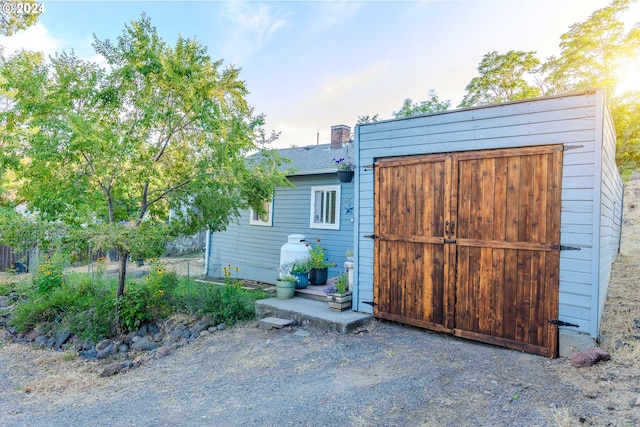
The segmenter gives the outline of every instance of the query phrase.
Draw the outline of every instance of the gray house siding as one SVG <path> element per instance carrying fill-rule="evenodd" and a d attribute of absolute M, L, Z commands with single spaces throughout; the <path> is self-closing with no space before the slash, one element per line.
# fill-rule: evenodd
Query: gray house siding
<path fill-rule="evenodd" d="M 355 271 L 358 285 L 354 309 L 372 313 L 373 289 L 373 241 L 363 236 L 373 234 L 373 171 L 370 166 L 379 158 L 385 157 L 557 144 L 564 144 L 561 219 L 561 244 L 582 249 L 561 252 L 560 273 L 559 316 L 561 320 L 580 325 L 577 331 L 596 336 L 611 265 L 619 244 L 619 230 L 622 190 L 620 178 L 614 163 L 615 149 L 615 137 L 602 91 L 534 99 L 484 107 L 453 111 L 405 119 L 379 122 L 357 126 L 355 133 L 355 149 L 359 171 L 356 175 L 355 190 L 357 194 L 356 262 Z"/>
<path fill-rule="evenodd" d="M 293 176 L 289 177 L 295 188 L 280 188 L 276 190 L 273 202 L 273 226 L 264 226 L 250 225 L 248 210 L 243 212 L 237 221 L 229 225 L 226 231 L 211 234 L 209 244 L 208 275 L 212 277 L 222 277 L 222 267 L 229 265 L 241 269 L 237 274 L 239 278 L 273 283 L 278 273 L 281 246 L 287 242 L 287 236 L 291 234 L 303 234 L 309 242 L 314 243 L 316 238 L 322 239 L 322 246 L 326 248 L 328 258 L 337 263 L 337 268 L 329 268 L 329 277 L 342 273 L 347 250 L 353 250 L 353 183 L 339 183 L 336 172 L 326 174 Z M 333 230 L 310 228 L 311 186 L 341 185 L 340 230 Z M 237 273 L 232 270 L 232 276 Z"/>

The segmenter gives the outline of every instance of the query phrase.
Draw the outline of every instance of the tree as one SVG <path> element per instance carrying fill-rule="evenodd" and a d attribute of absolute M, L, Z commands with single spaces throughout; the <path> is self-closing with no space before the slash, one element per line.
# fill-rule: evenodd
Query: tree
<path fill-rule="evenodd" d="M 450 108 L 450 101 L 440 101 L 436 91 L 432 89 L 429 90 L 427 99 L 417 104 L 413 104 L 413 101 L 409 98 L 405 99 L 403 104 L 400 110 L 392 113 L 395 118 L 404 118 L 413 116 L 445 111 Z"/>
<path fill-rule="evenodd" d="M 640 110 L 637 106 L 639 99 L 638 93 L 620 94 L 616 90 L 622 76 L 618 73 L 629 64 L 640 59 L 640 22 L 636 22 L 626 31 L 622 18 L 635 0 L 614 0 L 611 4 L 592 13 L 586 21 L 572 25 L 569 31 L 561 36 L 560 48 L 561 52 L 559 56 L 550 58 L 542 67 L 546 75 L 547 93 L 559 93 L 588 90 L 602 88 L 606 90 L 616 131 L 618 148 L 617 153 L 617 164 L 624 172 L 636 169 L 640 163 L 640 145 L 638 123 L 640 123 Z"/>
<path fill-rule="evenodd" d="M 15 91 L 12 124 L 37 130 L 35 134 L 23 139 L 26 161 L 20 173 L 23 183 L 19 191 L 32 212 L 37 212 L 41 220 L 68 224 L 68 239 L 76 244 L 83 242 L 100 249 L 117 248 L 121 253 L 117 298 L 124 294 L 127 259 L 156 256 L 163 252 L 162 242 L 179 235 L 192 233 L 206 227 L 213 231 L 223 230 L 239 211 L 250 206 L 260 212 L 276 186 L 289 184 L 280 170 L 282 160 L 266 146 L 278 135 L 264 132 L 264 116 L 254 114 L 244 99 L 248 92 L 237 67 L 222 68 L 222 61 L 212 61 L 206 54 L 206 49 L 195 41 L 179 38 L 173 48 L 162 40 L 144 14 L 140 20 L 127 25 L 115 43 L 94 37 L 94 48 L 108 63 L 108 69 L 66 53 L 55 55 L 48 64 L 28 61 L 23 53 L 12 57 L 1 70 L 6 88 Z M 263 151 L 251 164 L 246 160 L 247 154 Z M 169 222 L 170 209 L 177 213 Z"/>
<path fill-rule="evenodd" d="M 535 97 L 541 95 L 541 88 L 530 83 L 527 79 L 535 81 L 535 73 L 541 63 L 535 56 L 535 52 L 516 51 L 512 50 L 504 54 L 500 54 L 496 51 L 485 54 L 477 69 L 480 75 L 473 78 L 466 88 L 466 93 L 459 107 L 468 107 L 478 105 L 485 105 Z"/>
<path fill-rule="evenodd" d="M 380 120 L 379 116 L 380 115 L 376 114 L 372 116 L 368 115 L 357 116 L 357 124 L 363 124 L 376 122 Z"/>
<path fill-rule="evenodd" d="M 2 0 L 2 10 L 0 13 L 0 35 L 10 36 L 19 30 L 25 29 L 35 24 L 40 14 L 44 12 L 44 4 L 35 0 Z"/>
<path fill-rule="evenodd" d="M 640 22 L 636 23 L 627 32 L 621 18 L 634 0 L 614 0 L 610 5 L 595 11 L 585 22 L 573 24 L 568 32 L 562 34 L 560 44 L 561 52 L 559 56 L 553 56 L 543 65 L 543 70 L 546 74 L 547 93 L 563 93 L 571 91 L 579 91 L 600 88 L 606 89 L 607 93 L 612 96 L 619 81 L 618 71 L 623 69 L 631 61 L 638 58 L 640 51 Z"/>

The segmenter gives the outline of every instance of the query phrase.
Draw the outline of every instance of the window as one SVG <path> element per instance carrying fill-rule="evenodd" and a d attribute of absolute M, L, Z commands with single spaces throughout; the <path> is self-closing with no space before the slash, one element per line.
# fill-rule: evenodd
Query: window
<path fill-rule="evenodd" d="M 317 186 L 311 188 L 311 207 L 310 228 L 317 228 L 338 230 L 340 225 L 340 185 L 335 186 Z"/>
<path fill-rule="evenodd" d="M 267 226 L 272 226 L 273 208 L 273 200 L 264 203 L 264 207 L 266 211 L 264 215 L 260 216 L 257 212 L 250 208 L 250 225 Z"/>

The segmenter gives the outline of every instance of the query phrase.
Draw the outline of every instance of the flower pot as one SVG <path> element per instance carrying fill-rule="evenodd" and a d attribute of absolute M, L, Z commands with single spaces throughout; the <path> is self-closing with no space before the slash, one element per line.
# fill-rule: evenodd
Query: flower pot
<path fill-rule="evenodd" d="M 347 292 L 343 294 L 331 294 L 327 295 L 327 298 L 330 308 L 339 311 L 343 311 L 351 309 L 352 303 L 352 292 Z"/>
<path fill-rule="evenodd" d="M 288 299 L 293 298 L 295 291 L 295 286 L 297 282 L 295 281 L 282 281 L 276 280 L 276 294 L 277 298 L 282 299 Z"/>
<path fill-rule="evenodd" d="M 322 286 L 326 284 L 328 276 L 328 268 L 324 268 L 322 269 L 311 269 L 309 273 L 309 284 L 316 286 Z"/>
<path fill-rule="evenodd" d="M 298 280 L 298 281 L 295 286 L 296 289 L 303 289 L 307 287 L 309 283 L 309 274 L 310 273 L 307 272 L 303 273 L 293 273 L 293 274 Z"/>
<path fill-rule="evenodd" d="M 346 183 L 351 182 L 354 176 L 354 171 L 352 170 L 339 170 L 337 171 L 339 178 L 340 182 L 342 182 Z"/>

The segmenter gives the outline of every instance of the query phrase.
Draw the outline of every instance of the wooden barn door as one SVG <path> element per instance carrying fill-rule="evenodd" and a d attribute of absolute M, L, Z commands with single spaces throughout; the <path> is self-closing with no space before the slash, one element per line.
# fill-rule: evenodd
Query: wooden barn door
<path fill-rule="evenodd" d="M 375 218 L 375 242 L 374 314 L 379 317 L 455 334 L 459 336 L 553 357 L 557 355 L 557 327 L 547 322 L 557 318 L 559 271 L 559 255 L 562 145 L 516 149 L 482 151 L 382 160 L 376 163 Z"/>

